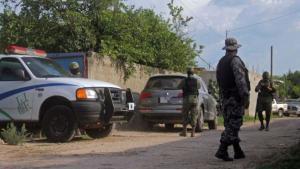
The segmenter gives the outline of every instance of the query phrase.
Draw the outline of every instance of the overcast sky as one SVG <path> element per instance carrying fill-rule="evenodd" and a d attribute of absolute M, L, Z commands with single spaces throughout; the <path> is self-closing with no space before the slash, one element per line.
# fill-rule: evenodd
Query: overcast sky
<path fill-rule="evenodd" d="M 229 29 L 229 37 L 236 37 L 242 46 L 238 52 L 250 70 L 254 69 L 260 72 L 270 69 L 270 46 L 274 45 L 274 74 L 281 74 L 285 73 L 289 70 L 300 70 L 300 0 L 175 0 L 176 4 L 185 8 L 184 14 L 187 16 L 193 16 L 194 18 L 190 24 L 188 30 L 190 36 L 197 42 L 205 46 L 204 52 L 202 56 L 215 67 L 220 57 L 225 53 L 221 49 L 224 45 L 225 32 Z M 169 17 L 169 11 L 166 5 L 170 0 L 127 0 L 124 2 L 137 7 L 150 8 L 154 10 L 165 17 Z M 202 61 L 199 66 L 206 66 Z M 255 24 L 263 22 L 263 24 Z"/>

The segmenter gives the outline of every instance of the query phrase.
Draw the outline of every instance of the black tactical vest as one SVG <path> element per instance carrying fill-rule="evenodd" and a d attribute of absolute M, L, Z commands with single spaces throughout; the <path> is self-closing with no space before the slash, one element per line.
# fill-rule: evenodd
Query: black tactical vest
<path fill-rule="evenodd" d="M 220 61 L 218 64 L 217 69 L 217 79 L 219 86 L 220 87 L 222 91 L 236 91 L 237 93 L 237 86 L 236 86 L 234 74 L 231 65 L 231 63 L 234 57 L 238 57 L 239 56 L 235 56 L 225 55 Z M 250 83 L 248 75 L 248 71 L 243 62 L 241 61 L 244 67 L 245 75 L 246 73 L 245 79 L 247 83 L 248 90 L 250 91 Z"/>
<path fill-rule="evenodd" d="M 223 57 L 218 64 L 217 69 L 217 80 L 221 89 L 226 90 L 237 88 L 236 87 L 235 79 L 231 65 L 231 62 L 234 57 L 235 56 L 231 56 L 227 55 Z"/>
<path fill-rule="evenodd" d="M 196 78 L 192 77 L 187 77 L 185 80 L 184 86 L 183 88 L 183 92 L 184 96 L 193 95 L 199 95 L 198 86 L 199 88 L 198 83 L 198 82 Z"/>

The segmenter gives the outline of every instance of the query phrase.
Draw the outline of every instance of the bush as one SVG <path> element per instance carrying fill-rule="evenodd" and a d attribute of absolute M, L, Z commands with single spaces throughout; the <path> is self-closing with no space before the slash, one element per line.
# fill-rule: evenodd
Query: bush
<path fill-rule="evenodd" d="M 28 136 L 27 130 L 25 129 L 25 125 L 23 124 L 21 128 L 21 130 L 18 130 L 16 126 L 12 123 L 11 123 L 7 125 L 6 129 L 2 129 L 1 134 L 2 137 L 5 142 L 9 145 L 21 145 L 26 141 L 26 137 Z"/>

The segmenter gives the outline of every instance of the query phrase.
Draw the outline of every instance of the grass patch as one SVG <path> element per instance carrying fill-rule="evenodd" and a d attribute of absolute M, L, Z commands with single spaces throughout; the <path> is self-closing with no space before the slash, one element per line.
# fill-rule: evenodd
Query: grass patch
<path fill-rule="evenodd" d="M 254 122 L 255 117 L 247 115 L 244 115 L 243 118 L 243 122 Z M 222 125 L 224 124 L 224 120 L 222 115 L 221 115 L 217 117 L 218 119 L 217 118 L 218 122 L 218 125 Z M 272 114 L 271 117 L 271 119 L 281 118 L 276 114 Z M 259 121 L 258 116 L 257 116 L 255 121 Z M 265 115 L 264 118 L 265 120 Z"/>
<path fill-rule="evenodd" d="M 19 130 L 13 123 L 9 123 L 6 128 L 7 129 L 2 129 L 1 133 L 1 137 L 2 135 L 4 141 L 9 145 L 21 145 L 25 142 L 28 135 L 26 128 L 25 130 L 25 126 L 23 123 L 23 125 Z"/>
<path fill-rule="evenodd" d="M 243 118 L 243 122 L 249 122 L 254 121 L 254 117 L 248 115 L 244 115 Z M 218 120 L 217 118 L 218 122 L 218 125 L 223 125 L 224 123 L 224 121 L 223 116 L 218 116 Z"/>
<path fill-rule="evenodd" d="M 280 156 L 274 157 L 270 163 L 266 164 L 262 164 L 261 166 L 257 167 L 257 169 L 299 169 L 300 167 L 300 143 L 298 143 L 298 144 L 288 149 L 288 151 L 281 153 L 280 152 Z"/>

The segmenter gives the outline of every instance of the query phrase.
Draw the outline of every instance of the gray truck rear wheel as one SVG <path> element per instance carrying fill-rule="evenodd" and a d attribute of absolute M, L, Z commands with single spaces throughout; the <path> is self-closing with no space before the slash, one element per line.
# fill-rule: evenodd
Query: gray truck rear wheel
<path fill-rule="evenodd" d="M 85 130 L 87 135 L 92 138 L 96 139 L 105 137 L 109 136 L 113 128 L 113 124 L 109 124 L 100 128 L 92 129 L 87 129 Z"/>
<path fill-rule="evenodd" d="M 196 132 L 202 132 L 204 128 L 204 121 L 203 117 L 204 115 L 204 111 L 202 107 L 201 106 L 199 113 L 199 115 L 197 121 L 196 128 Z"/>
<path fill-rule="evenodd" d="M 213 119 L 215 120 L 208 121 L 208 128 L 211 130 L 217 129 L 217 118 Z"/>

